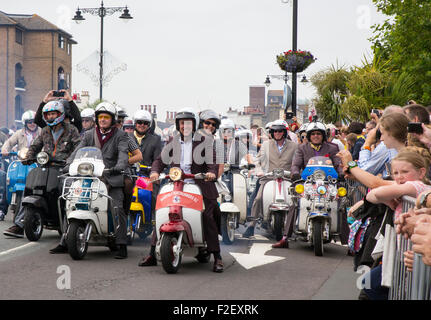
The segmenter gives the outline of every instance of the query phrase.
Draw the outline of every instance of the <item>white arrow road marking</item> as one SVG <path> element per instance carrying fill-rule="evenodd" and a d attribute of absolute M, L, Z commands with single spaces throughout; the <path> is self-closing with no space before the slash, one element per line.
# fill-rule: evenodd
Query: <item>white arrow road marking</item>
<path fill-rule="evenodd" d="M 18 251 L 27 247 L 29 247 L 37 245 L 37 242 L 31 242 L 24 245 L 17 247 L 1 252 L 0 251 L 0 256 L 3 256 L 12 253 L 16 251 Z"/>
<path fill-rule="evenodd" d="M 243 266 L 246 270 L 256 267 L 271 263 L 285 259 L 284 257 L 272 256 L 268 256 L 264 254 L 273 248 L 271 243 L 253 243 L 252 247 L 250 248 L 250 252 L 247 254 L 239 253 L 235 253 L 229 252 L 234 257 L 237 262 Z"/>
<path fill-rule="evenodd" d="M 269 241 L 269 239 L 264 236 L 259 234 L 255 234 L 255 235 L 249 238 L 246 238 L 242 237 L 242 234 L 236 234 L 237 238 L 242 240 L 246 239 L 247 240 L 256 240 L 265 241 Z"/>

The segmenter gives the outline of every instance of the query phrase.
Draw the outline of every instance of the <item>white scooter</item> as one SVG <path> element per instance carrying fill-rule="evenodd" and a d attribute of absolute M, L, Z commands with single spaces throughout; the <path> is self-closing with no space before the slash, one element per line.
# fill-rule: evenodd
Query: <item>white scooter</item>
<path fill-rule="evenodd" d="M 245 224 L 246 221 L 247 207 L 249 197 L 248 193 L 247 176 L 247 170 L 252 166 L 246 165 L 237 166 L 233 165 L 225 164 L 225 177 L 220 177 L 216 183 L 220 196 L 218 200 L 220 204 L 221 218 L 221 228 L 223 240 L 223 243 L 230 245 L 235 241 L 235 231 L 239 226 L 239 224 Z M 233 195 L 230 191 L 227 185 L 232 182 Z M 235 169 L 243 169 L 239 172 L 233 170 Z"/>
<path fill-rule="evenodd" d="M 185 174 L 179 167 L 172 167 L 167 175 L 161 174 L 159 180 L 170 179 L 170 181 L 161 188 L 157 197 L 156 210 L 156 229 L 158 241 L 156 245 L 156 256 L 157 260 L 161 261 L 163 268 L 168 274 L 177 273 L 181 265 L 182 256 L 185 254 L 196 257 L 200 249 L 206 249 L 206 244 L 203 232 L 203 200 L 202 193 L 198 185 L 192 183 L 188 183 L 186 179 L 205 179 L 205 173 L 191 174 Z M 198 257 L 199 262 L 209 262 L 209 255 L 201 261 Z"/>
<path fill-rule="evenodd" d="M 263 196 L 263 217 L 261 223 L 262 227 L 266 229 L 272 233 L 277 241 L 282 239 L 284 226 L 288 211 L 293 204 L 291 196 L 291 190 L 290 172 L 282 169 L 274 169 L 273 171 L 265 174 L 264 177 L 272 179 L 264 185 Z"/>
<path fill-rule="evenodd" d="M 85 147 L 78 150 L 74 159 L 69 168 L 69 175 L 65 178 L 61 197 L 66 200 L 66 214 L 68 225 L 65 236 L 69 254 L 75 260 L 82 260 L 87 253 L 88 245 L 97 246 L 105 246 L 109 247 L 111 251 L 115 250 L 115 231 L 118 225 L 116 215 L 108 210 L 109 204 L 113 200 L 108 194 L 106 185 L 100 179 L 104 171 L 104 165 L 101 150 L 96 147 Z"/>

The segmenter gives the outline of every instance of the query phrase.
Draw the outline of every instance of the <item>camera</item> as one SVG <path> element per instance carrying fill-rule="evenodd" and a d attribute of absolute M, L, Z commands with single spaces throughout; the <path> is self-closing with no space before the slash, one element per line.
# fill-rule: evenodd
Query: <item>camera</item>
<path fill-rule="evenodd" d="M 381 133 L 380 129 L 377 129 L 376 134 L 376 140 L 380 140 L 381 138 Z"/>
<path fill-rule="evenodd" d="M 65 92 L 63 91 L 54 91 L 53 93 L 53 97 L 64 97 Z"/>
<path fill-rule="evenodd" d="M 292 119 L 294 115 L 293 112 L 286 112 L 286 120 L 288 120 Z"/>
<path fill-rule="evenodd" d="M 412 133 L 423 134 L 423 132 L 422 123 L 418 122 L 410 122 L 408 125 L 407 129 L 408 133 Z"/>

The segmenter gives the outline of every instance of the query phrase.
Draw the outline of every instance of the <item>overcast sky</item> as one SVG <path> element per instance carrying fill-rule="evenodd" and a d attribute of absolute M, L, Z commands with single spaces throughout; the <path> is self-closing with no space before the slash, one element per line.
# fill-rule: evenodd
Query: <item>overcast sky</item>
<path fill-rule="evenodd" d="M 158 105 L 159 120 L 165 121 L 166 110 L 175 111 L 183 107 L 192 107 L 198 110 L 210 108 L 222 113 L 230 107 L 241 109 L 249 104 L 249 85 L 262 85 L 267 74 L 283 74 L 276 63 L 276 55 L 292 48 L 292 4 L 286 0 L 144 0 L 104 0 L 105 6 L 128 6 L 134 19 L 125 24 L 119 17 L 121 12 L 105 18 L 104 35 L 104 49 L 110 52 L 120 62 L 127 64 L 127 70 L 115 75 L 104 89 L 104 98 L 122 105 L 131 115 L 142 104 Z M 370 43 L 367 39 L 371 36 L 370 25 L 383 21 L 384 17 L 378 14 L 371 0 L 298 0 L 298 49 L 311 51 L 318 60 L 305 71 L 307 77 L 334 64 L 350 66 L 359 65 L 365 56 L 371 57 Z M 86 21 L 76 25 L 71 19 L 74 15 L 77 7 L 99 7 L 101 2 L 94 0 L 67 1 L 49 0 L 38 1 L 30 0 L 1 1 L 0 10 L 7 13 L 38 14 L 71 34 L 78 44 L 73 47 L 73 92 L 89 91 L 91 102 L 99 97 L 99 89 L 86 74 L 77 71 L 76 66 L 100 48 L 100 17 L 84 14 Z M 314 91 L 311 85 L 298 84 L 298 97 L 312 98 Z M 270 89 L 282 89 L 284 82 L 273 79 Z M 92 61 L 94 71 L 98 70 L 98 60 Z"/>

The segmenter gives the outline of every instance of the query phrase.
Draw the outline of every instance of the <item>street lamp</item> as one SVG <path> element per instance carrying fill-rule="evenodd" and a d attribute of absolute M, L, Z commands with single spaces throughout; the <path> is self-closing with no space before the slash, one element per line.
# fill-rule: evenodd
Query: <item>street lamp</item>
<path fill-rule="evenodd" d="M 77 23 L 81 22 L 86 19 L 80 13 L 88 13 L 99 16 L 101 20 L 101 29 L 100 52 L 100 59 L 99 66 L 100 70 L 99 89 L 99 97 L 101 101 L 102 99 L 103 73 L 103 36 L 104 16 L 111 15 L 117 12 L 123 11 L 123 14 L 119 18 L 127 21 L 134 18 L 129 14 L 128 6 L 122 7 L 104 7 L 103 0 L 102 0 L 100 8 L 78 8 L 75 15 L 72 19 Z"/>

